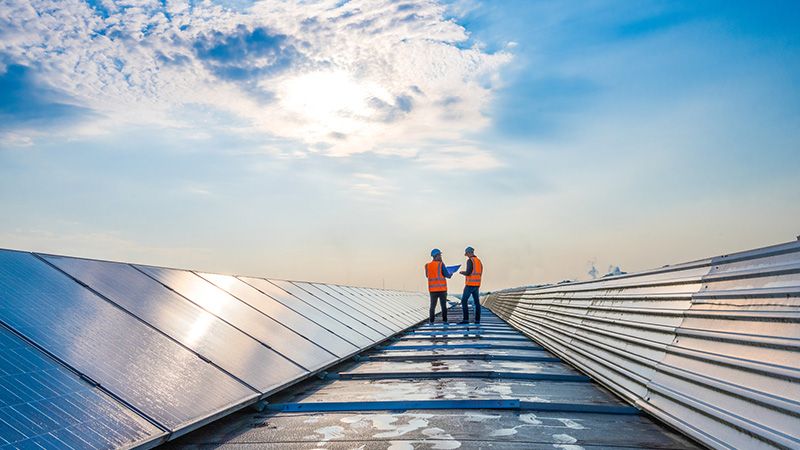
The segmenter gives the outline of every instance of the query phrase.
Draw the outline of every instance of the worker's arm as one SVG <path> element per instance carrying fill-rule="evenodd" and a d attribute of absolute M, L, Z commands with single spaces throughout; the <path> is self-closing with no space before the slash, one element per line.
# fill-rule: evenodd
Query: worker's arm
<path fill-rule="evenodd" d="M 441 272 L 443 276 L 449 279 L 450 277 L 451 279 L 452 274 L 449 273 L 444 262 L 442 262 L 441 269 L 442 269 Z"/>
<path fill-rule="evenodd" d="M 472 260 L 471 258 L 467 260 L 467 265 L 466 270 L 460 272 L 462 275 L 467 276 L 471 275 L 473 270 L 473 265 Z"/>

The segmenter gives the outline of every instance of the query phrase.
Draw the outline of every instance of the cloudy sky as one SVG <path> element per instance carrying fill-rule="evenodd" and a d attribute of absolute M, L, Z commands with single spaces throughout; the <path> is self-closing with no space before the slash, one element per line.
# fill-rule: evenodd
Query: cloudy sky
<path fill-rule="evenodd" d="M 42 251 L 234 273 L 422 290 L 422 268 L 432 247 L 441 247 L 449 264 L 460 262 L 464 246 L 474 245 L 486 263 L 486 289 L 587 277 L 592 265 L 602 274 L 614 266 L 631 271 L 796 239 L 800 231 L 800 11 L 798 2 L 521 1 L 453 1 L 5 0 L 0 5 L 0 247 Z"/>

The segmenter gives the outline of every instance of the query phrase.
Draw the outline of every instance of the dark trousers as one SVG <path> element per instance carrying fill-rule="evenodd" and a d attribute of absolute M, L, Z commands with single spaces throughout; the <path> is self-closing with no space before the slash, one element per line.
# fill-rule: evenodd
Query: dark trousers
<path fill-rule="evenodd" d="M 430 292 L 430 306 L 429 315 L 430 323 L 434 323 L 436 305 L 437 299 L 441 307 L 442 312 L 442 316 L 443 322 L 447 323 L 447 310 L 446 306 L 447 292 L 443 291 L 444 292 Z"/>
<path fill-rule="evenodd" d="M 475 313 L 475 323 L 480 323 L 480 311 L 479 290 L 479 286 L 465 286 L 462 297 L 461 301 L 463 314 L 463 322 L 469 322 L 468 301 L 469 297 L 472 296 L 474 305 Z"/>

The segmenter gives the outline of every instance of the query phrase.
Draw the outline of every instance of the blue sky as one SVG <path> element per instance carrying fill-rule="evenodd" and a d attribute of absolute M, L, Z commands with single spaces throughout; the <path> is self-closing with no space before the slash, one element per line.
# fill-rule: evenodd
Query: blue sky
<path fill-rule="evenodd" d="M 474 245 L 487 264 L 487 289 L 586 277 L 593 263 L 600 272 L 617 265 L 630 271 L 790 240 L 800 233 L 800 34 L 797 2 L 617 2 L 458 1 L 150 2 L 9 0 L 0 6 L 0 246 L 247 274 L 422 290 L 421 266 L 432 246 L 444 249 L 447 263 L 459 262 L 464 245 Z"/>

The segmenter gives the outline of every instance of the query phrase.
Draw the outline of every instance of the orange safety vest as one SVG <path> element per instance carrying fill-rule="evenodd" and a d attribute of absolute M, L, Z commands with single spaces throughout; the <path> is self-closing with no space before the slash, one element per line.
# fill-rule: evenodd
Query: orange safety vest
<path fill-rule="evenodd" d="M 442 261 L 431 261 L 425 265 L 427 280 L 428 278 L 428 286 L 429 292 L 447 292 L 447 283 L 446 279 L 442 274 Z"/>
<path fill-rule="evenodd" d="M 478 257 L 473 256 L 469 258 L 473 262 L 473 266 L 471 274 L 466 277 L 466 286 L 481 286 L 481 279 L 483 268 L 482 263 Z"/>

